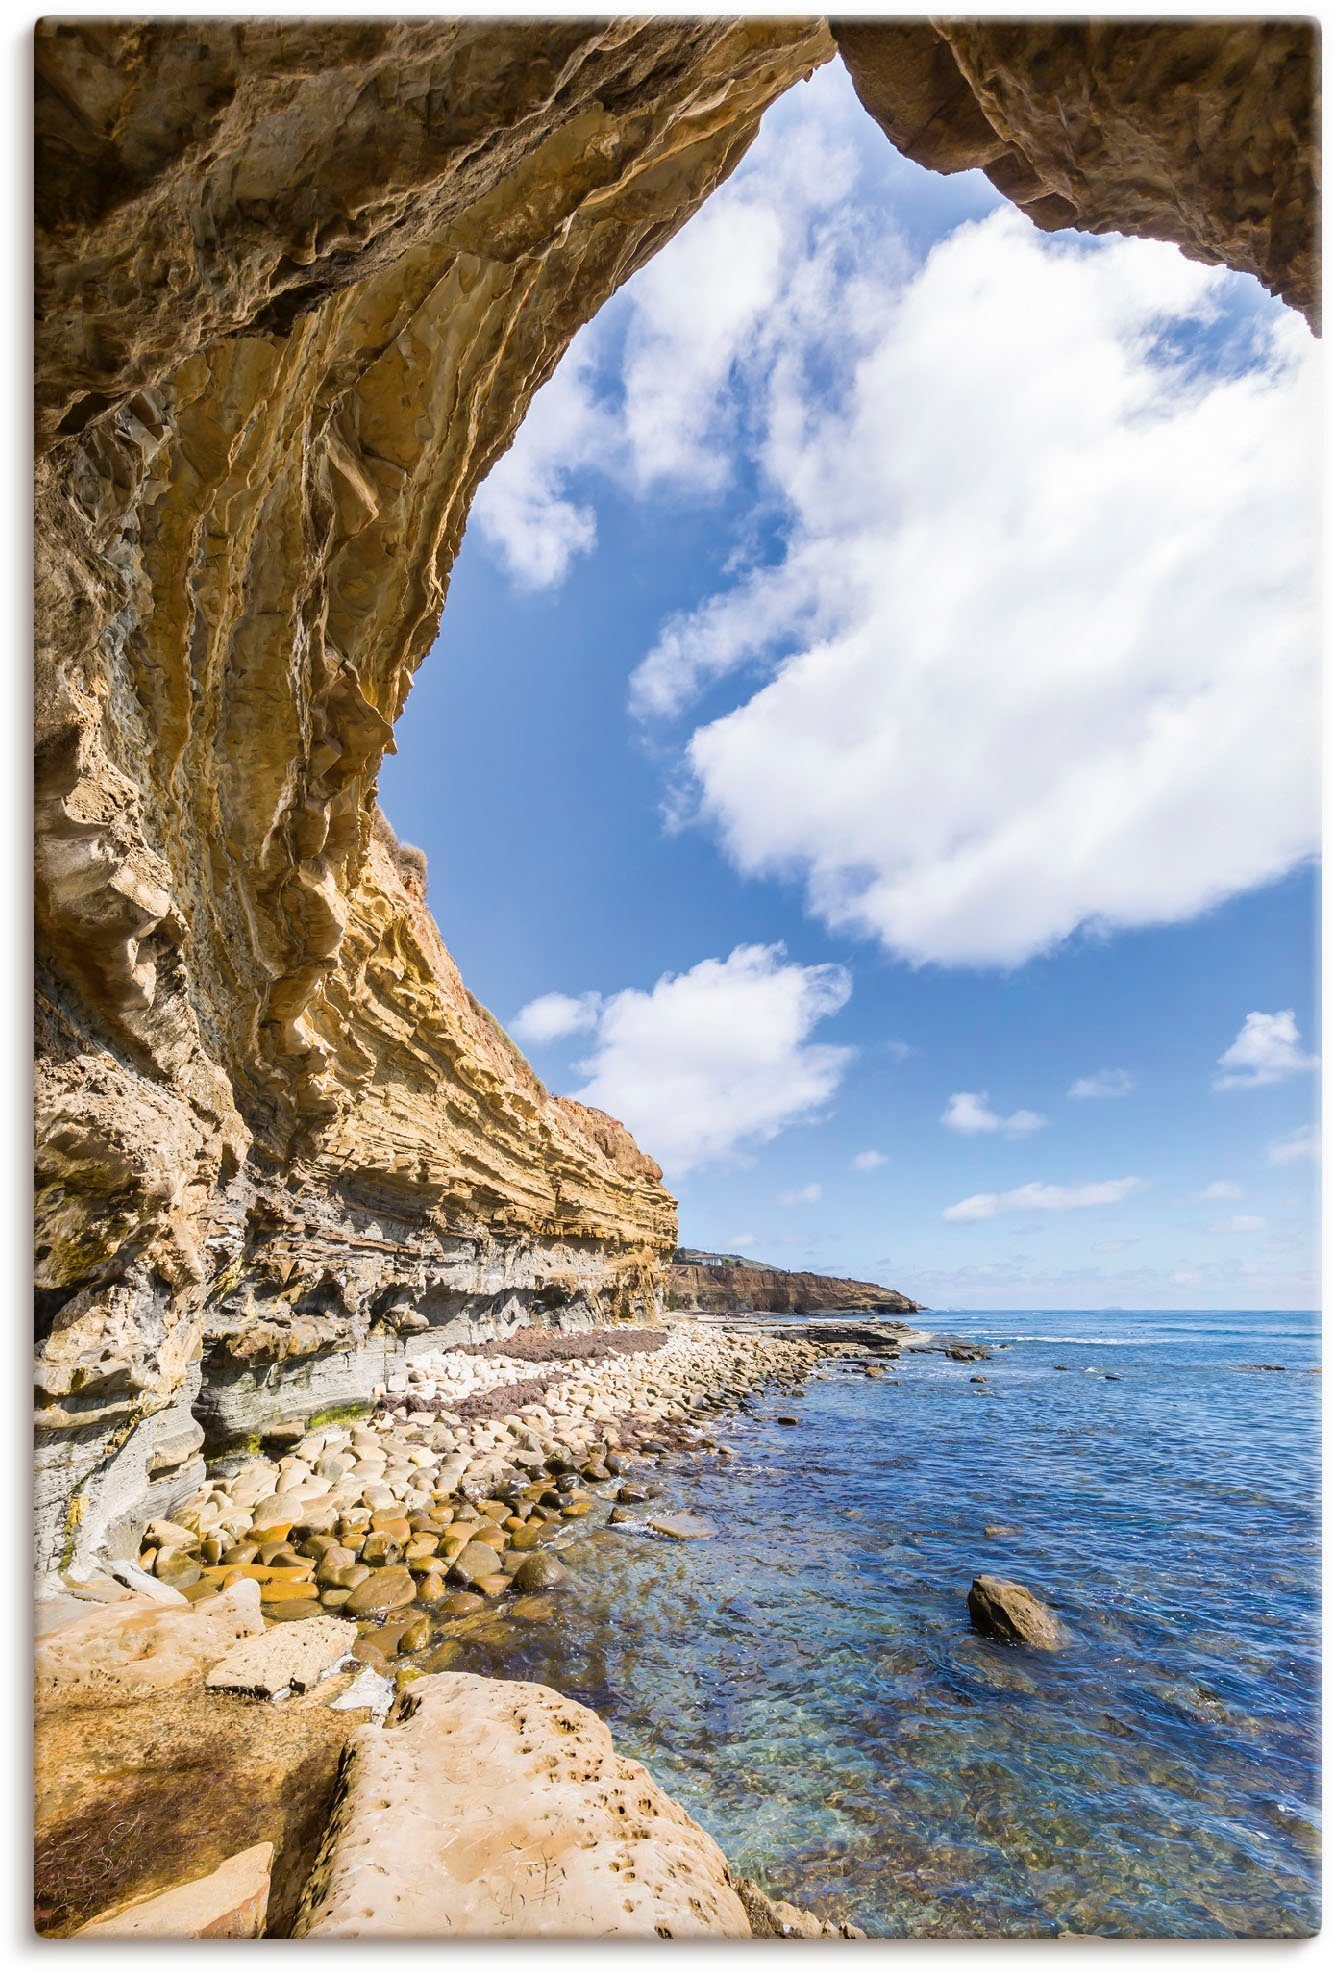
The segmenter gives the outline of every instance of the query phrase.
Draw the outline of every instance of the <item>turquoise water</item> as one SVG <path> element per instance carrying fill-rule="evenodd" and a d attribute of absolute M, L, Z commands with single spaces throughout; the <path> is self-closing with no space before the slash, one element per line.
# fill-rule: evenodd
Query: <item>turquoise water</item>
<path fill-rule="evenodd" d="M 981 1366 L 907 1356 L 886 1383 L 836 1371 L 798 1396 L 766 1396 L 718 1432 L 739 1454 L 728 1466 L 678 1457 L 658 1474 L 672 1498 L 712 1518 L 719 1537 L 686 1545 L 608 1527 L 579 1538 L 566 1554 L 577 1576 L 557 1623 L 519 1633 L 510 1646 L 471 1644 L 457 1665 L 543 1679 L 599 1710 L 619 1742 L 715 1834 L 735 1865 L 771 1890 L 884 1935 L 1262 1936 L 1304 1934 L 1318 1924 L 1317 1748 L 1318 1424 L 1317 1325 L 1312 1315 L 1009 1314 L 942 1316 L 956 1331 L 1004 1347 Z M 1062 1656 L 1038 1656 L 988 1643 L 971 1632 L 964 1601 L 973 1574 L 988 1571 L 1024 1581 L 1057 1608 L 1074 1639 Z"/>

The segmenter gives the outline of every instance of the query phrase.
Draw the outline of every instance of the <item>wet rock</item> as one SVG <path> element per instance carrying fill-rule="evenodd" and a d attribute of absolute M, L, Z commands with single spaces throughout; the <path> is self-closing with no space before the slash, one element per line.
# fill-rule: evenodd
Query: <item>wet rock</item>
<path fill-rule="evenodd" d="M 569 1571 L 552 1553 L 538 1552 L 526 1557 L 513 1577 L 515 1589 L 522 1596 L 562 1585 L 570 1579 Z"/>
<path fill-rule="evenodd" d="M 973 1625 L 981 1633 L 996 1640 L 1052 1652 L 1065 1648 L 1069 1637 L 1052 1612 L 1023 1585 L 986 1575 L 975 1579 L 968 1594 L 967 1604 Z"/>
<path fill-rule="evenodd" d="M 474 1540 L 460 1550 L 454 1561 L 450 1571 L 452 1580 L 465 1587 L 497 1571 L 497 1551 L 491 1545 L 479 1540 Z"/>
<path fill-rule="evenodd" d="M 715 1526 L 704 1517 L 687 1512 L 666 1514 L 650 1518 L 648 1523 L 653 1530 L 673 1539 L 683 1540 L 712 1537 L 716 1532 Z"/>
<path fill-rule="evenodd" d="M 413 1579 L 404 1567 L 389 1566 L 374 1571 L 369 1578 L 354 1588 L 345 1607 L 346 1614 L 357 1617 L 388 1612 L 407 1605 L 415 1599 L 416 1589 Z"/>

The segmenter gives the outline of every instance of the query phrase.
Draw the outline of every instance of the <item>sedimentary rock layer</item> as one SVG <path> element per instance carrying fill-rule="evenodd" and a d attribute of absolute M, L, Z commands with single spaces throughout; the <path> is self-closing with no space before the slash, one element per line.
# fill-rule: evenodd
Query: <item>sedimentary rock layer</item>
<path fill-rule="evenodd" d="M 376 775 L 416 666 L 431 642 L 471 496 L 574 332 L 733 167 L 771 99 L 832 49 L 814 22 L 110 21 L 45 22 L 38 35 L 38 940 L 38 1257 L 43 1560 L 70 1563 L 145 1484 L 195 1456 L 211 1388 L 245 1379 L 243 1413 L 281 1410 L 294 1364 L 330 1366 L 335 1399 L 410 1327 L 652 1312 L 675 1222 L 658 1169 L 611 1119 L 552 1098 L 460 981 L 427 910 L 421 864 L 375 820 Z"/>
<path fill-rule="evenodd" d="M 1317 326 L 1319 305 L 1319 43 L 1316 23 L 1307 19 L 1107 20 L 835 21 L 832 29 L 860 98 L 899 150 L 943 173 L 981 167 L 996 186 L 1045 230 L 1115 231 L 1177 242 L 1191 258 L 1251 272 Z"/>
<path fill-rule="evenodd" d="M 726 1255 L 689 1254 L 677 1259 L 669 1268 L 666 1290 L 667 1307 L 721 1313 L 743 1308 L 765 1313 L 881 1310 L 907 1314 L 920 1311 L 920 1305 L 901 1292 L 877 1284 L 783 1269 Z"/>

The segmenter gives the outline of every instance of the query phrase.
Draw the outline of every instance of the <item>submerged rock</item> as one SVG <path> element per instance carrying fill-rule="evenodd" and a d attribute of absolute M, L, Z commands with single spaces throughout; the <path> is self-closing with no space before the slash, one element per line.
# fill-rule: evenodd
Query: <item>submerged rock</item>
<path fill-rule="evenodd" d="M 975 1578 L 968 1593 L 967 1604 L 973 1625 L 979 1632 L 996 1640 L 1054 1652 L 1066 1647 L 1068 1635 L 1049 1609 L 1023 1585 L 986 1575 Z"/>
<path fill-rule="evenodd" d="M 668 1537 L 681 1540 L 713 1537 L 717 1529 L 704 1517 L 685 1512 L 667 1514 L 652 1518 L 647 1522 L 653 1530 Z"/>

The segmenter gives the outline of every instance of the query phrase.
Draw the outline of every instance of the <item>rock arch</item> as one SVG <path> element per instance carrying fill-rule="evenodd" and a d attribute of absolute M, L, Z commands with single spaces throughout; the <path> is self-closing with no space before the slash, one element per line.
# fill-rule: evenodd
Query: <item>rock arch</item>
<path fill-rule="evenodd" d="M 836 23 L 813 20 L 84 20 L 38 27 L 37 1180 L 39 1567 L 79 1569 L 128 1511 L 195 1480 L 201 1359 L 225 1363 L 236 1426 L 339 1400 L 433 1333 L 376 1310 L 474 1306 L 484 1322 L 651 1312 L 677 1230 L 661 1172 L 614 1120 L 551 1096 L 458 976 L 428 909 L 422 869 L 377 816 L 376 777 L 416 667 L 432 643 L 470 498 L 577 329 L 732 170 L 776 96 L 841 48 L 864 102 L 906 153 L 942 170 L 979 164 L 1040 223 L 1147 231 L 1251 272 L 1315 316 L 1315 31 L 1305 23 Z"/>

